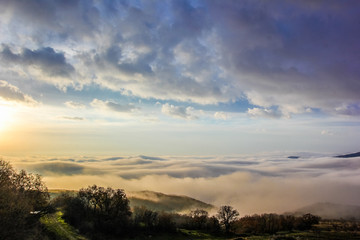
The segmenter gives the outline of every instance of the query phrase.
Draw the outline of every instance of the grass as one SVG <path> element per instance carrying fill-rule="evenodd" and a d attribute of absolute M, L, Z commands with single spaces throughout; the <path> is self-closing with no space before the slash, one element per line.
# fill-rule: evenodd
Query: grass
<path fill-rule="evenodd" d="M 146 235 L 138 236 L 131 238 L 127 238 L 127 240 L 143 240 L 147 239 L 156 240 L 170 240 L 168 239 L 175 240 L 234 240 L 238 238 L 234 237 L 227 237 L 221 236 L 223 237 L 217 236 L 211 235 L 211 234 L 196 230 L 191 230 L 181 229 L 176 233 L 159 233 L 155 235 Z"/>
<path fill-rule="evenodd" d="M 360 240 L 360 233 L 359 228 L 355 229 L 358 231 L 346 229 L 344 226 L 349 226 L 349 223 L 337 222 L 323 222 L 314 227 L 313 230 L 307 231 L 277 232 L 279 233 L 272 235 L 253 235 L 238 237 L 232 236 L 218 236 L 208 233 L 196 230 L 179 229 L 178 232 L 172 234 L 168 233 L 160 233 L 153 235 L 140 234 L 136 236 L 125 238 L 128 240 L 141 240 L 145 239 L 158 240 L 166 240 L 170 239 L 175 240 L 241 240 L 239 239 L 248 240 L 276 240 L 285 239 L 308 240 L 339 240 L 343 239 L 352 240 Z M 88 240 L 84 236 L 80 235 L 77 230 L 65 222 L 62 217 L 63 213 L 60 211 L 54 212 L 56 213 L 43 215 L 40 220 L 49 236 L 50 239 L 61 240 Z"/>
<path fill-rule="evenodd" d="M 79 234 L 77 230 L 65 222 L 63 218 L 62 217 L 63 213 L 60 211 L 58 211 L 52 214 L 47 214 L 43 216 L 40 218 L 40 222 L 42 223 L 51 239 L 62 240 L 86 240 L 88 239 L 84 237 Z"/>
<path fill-rule="evenodd" d="M 208 233 L 203 232 L 195 230 L 190 230 L 180 229 L 180 233 L 186 238 L 182 238 L 185 239 L 202 240 L 226 240 L 235 239 L 233 238 L 226 237 L 222 236 L 215 236 Z"/>

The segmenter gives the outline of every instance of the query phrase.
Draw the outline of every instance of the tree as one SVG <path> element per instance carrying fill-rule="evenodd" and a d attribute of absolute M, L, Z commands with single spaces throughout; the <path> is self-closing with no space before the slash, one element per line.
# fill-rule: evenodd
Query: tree
<path fill-rule="evenodd" d="M 217 217 L 219 220 L 219 221 L 225 228 L 226 233 L 228 233 L 230 232 L 231 224 L 236 220 L 239 215 L 238 211 L 233 208 L 234 207 L 228 206 L 221 206 L 219 210 L 218 211 Z"/>
<path fill-rule="evenodd" d="M 312 226 L 319 223 L 319 222 L 321 218 L 317 216 L 313 215 L 309 213 L 307 214 L 306 214 L 301 217 L 299 217 L 295 223 L 295 228 L 301 230 L 306 230 L 311 229 Z"/>
<path fill-rule="evenodd" d="M 64 218 L 84 232 L 100 232 L 106 234 L 119 235 L 125 232 L 129 225 L 131 213 L 128 200 L 123 189 L 116 189 L 100 187 L 94 185 L 79 190 L 77 196 L 73 197 L 67 197 L 64 209 Z"/>
<path fill-rule="evenodd" d="M 18 173 L 14 170 L 10 164 L 0 159 L 0 239 L 22 239 L 31 235 L 32 233 L 37 231 L 36 228 L 39 224 L 39 214 L 33 214 L 43 210 L 48 206 L 49 195 L 46 187 L 42 181 L 40 175 L 28 174 L 26 171 L 22 170 Z"/>
<path fill-rule="evenodd" d="M 141 206 L 142 207 L 135 206 L 134 210 L 133 211 L 135 225 L 143 225 L 146 229 L 151 230 L 156 226 L 158 225 L 158 213 L 146 208 L 147 207 Z"/>
<path fill-rule="evenodd" d="M 197 209 L 190 212 L 190 216 L 192 220 L 193 224 L 196 229 L 202 229 L 206 227 L 206 223 L 208 219 L 208 212 L 204 210 L 200 209 Z"/>

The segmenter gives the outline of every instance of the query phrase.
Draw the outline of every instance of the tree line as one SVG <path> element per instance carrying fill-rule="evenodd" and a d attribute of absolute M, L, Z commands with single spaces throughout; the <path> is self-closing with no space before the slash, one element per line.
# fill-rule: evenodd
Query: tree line
<path fill-rule="evenodd" d="M 40 215 L 62 210 L 64 220 L 91 239 L 121 239 L 125 237 L 154 235 L 162 233 L 176 233 L 178 229 L 199 230 L 213 234 L 250 234 L 275 233 L 279 231 L 302 230 L 310 229 L 312 225 L 318 223 L 320 218 L 309 214 L 299 217 L 288 215 L 267 214 L 239 217 L 239 212 L 231 206 L 221 206 L 216 215 L 210 216 L 207 211 L 200 209 L 193 210 L 188 214 L 183 214 L 164 212 L 157 212 L 142 206 L 130 209 L 129 201 L 123 189 L 106 188 L 95 185 L 80 189 L 76 194 L 63 193 L 50 201 L 48 191 L 40 176 L 27 173 L 23 170 L 16 172 L 9 163 L 0 159 L 0 239 L 47 239 L 46 234 L 39 221 Z"/>

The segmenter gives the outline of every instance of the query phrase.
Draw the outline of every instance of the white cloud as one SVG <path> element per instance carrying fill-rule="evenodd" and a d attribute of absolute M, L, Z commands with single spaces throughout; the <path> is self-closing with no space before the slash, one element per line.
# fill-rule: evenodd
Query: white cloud
<path fill-rule="evenodd" d="M 250 109 L 249 107 L 248 111 L 248 115 L 253 118 L 279 118 L 283 115 L 277 111 L 272 109 L 260 108 L 254 108 Z"/>
<path fill-rule="evenodd" d="M 2 80 L 0 80 L 0 98 L 2 98 L 5 100 L 9 101 L 13 101 L 20 102 L 28 104 L 35 104 L 37 103 L 32 97 L 28 95 L 23 93 L 19 88 L 13 85 L 12 85 L 6 81 Z"/>
<path fill-rule="evenodd" d="M 328 130 L 322 130 L 321 133 L 321 135 L 326 135 L 333 136 L 334 134 L 332 131 Z"/>
<path fill-rule="evenodd" d="M 330 156 L 317 156 L 307 153 L 291 153 L 301 158 L 297 159 L 289 159 L 287 154 L 274 154 L 251 156 L 224 156 L 220 157 L 208 156 L 191 157 L 187 156 L 166 156 L 156 157 L 148 156 L 60 157 L 49 157 L 33 158 L 26 162 L 18 159 L 10 159 L 15 166 L 42 173 L 46 184 L 51 188 L 66 188 L 75 189 L 93 184 L 122 188 L 126 191 L 141 190 L 150 190 L 179 195 L 187 195 L 219 206 L 226 204 L 234 206 L 243 214 L 250 214 L 268 212 L 276 212 L 281 213 L 320 201 L 329 201 L 347 204 L 359 204 L 360 193 L 359 188 L 360 178 L 356 171 L 360 166 L 357 158 L 344 160 Z"/>
<path fill-rule="evenodd" d="M 95 98 L 94 100 L 89 104 L 95 108 L 98 108 L 112 111 L 124 113 L 130 113 L 135 111 L 139 109 L 139 108 L 132 104 L 120 104 L 110 101 L 103 101 Z"/>
<path fill-rule="evenodd" d="M 214 118 L 220 120 L 227 120 L 229 118 L 228 114 L 227 114 L 223 112 L 215 112 L 214 114 Z"/>
<path fill-rule="evenodd" d="M 161 111 L 165 114 L 176 118 L 188 119 L 191 120 L 199 118 L 195 115 L 192 107 L 186 107 L 176 106 L 166 103 L 167 104 L 163 104 L 162 107 Z"/>
<path fill-rule="evenodd" d="M 81 103 L 72 101 L 68 101 L 64 103 L 67 107 L 75 109 L 84 109 L 85 107 L 85 105 Z"/>

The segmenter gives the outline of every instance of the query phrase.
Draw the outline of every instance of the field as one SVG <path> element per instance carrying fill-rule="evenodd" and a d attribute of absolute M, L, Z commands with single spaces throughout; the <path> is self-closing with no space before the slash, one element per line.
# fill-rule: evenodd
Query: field
<path fill-rule="evenodd" d="M 360 223 L 355 221 L 322 221 L 311 230 L 307 231 L 279 232 L 273 235 L 243 235 L 239 236 L 233 235 L 226 236 L 222 235 L 214 235 L 196 230 L 190 230 L 180 229 L 175 233 L 171 234 L 167 233 L 161 233 L 154 235 L 150 234 L 130 237 L 123 238 L 126 240 L 139 240 L 143 239 L 162 240 L 166 240 L 170 239 L 175 240 L 246 240 L 314 240 L 343 240 L 360 240 Z M 67 240 L 65 239 L 76 240 L 86 240 L 87 238 L 79 234 L 78 231 L 66 223 L 62 218 L 62 212 L 58 210 L 58 212 L 46 215 L 41 218 L 41 222 L 44 226 L 49 236 L 52 239 Z"/>

